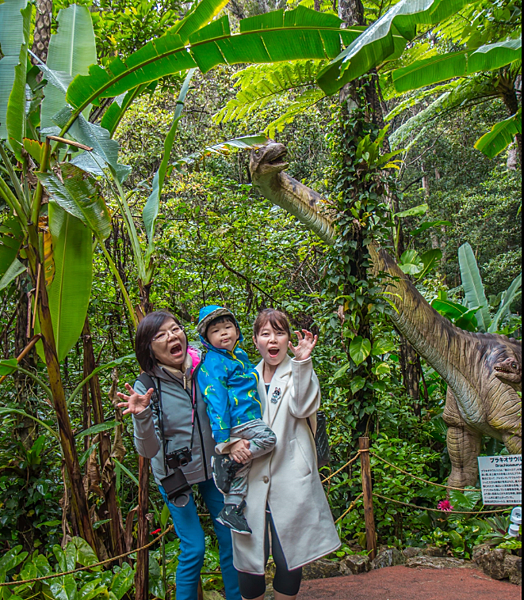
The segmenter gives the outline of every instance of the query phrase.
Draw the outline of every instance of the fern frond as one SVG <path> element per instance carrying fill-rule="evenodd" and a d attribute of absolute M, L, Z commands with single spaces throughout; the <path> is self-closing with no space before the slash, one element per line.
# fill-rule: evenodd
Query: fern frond
<path fill-rule="evenodd" d="M 251 113 L 263 108 L 272 100 L 277 99 L 290 90 L 314 84 L 317 74 L 324 65 L 326 61 L 308 60 L 303 61 L 285 62 L 273 64 L 251 66 L 234 75 L 238 80 L 234 85 L 241 87 L 236 97 L 228 102 L 213 118 L 216 123 L 238 120 Z"/>
<path fill-rule="evenodd" d="M 292 123 L 297 115 L 318 102 L 325 97 L 325 93 L 318 88 L 315 89 L 307 90 L 287 108 L 286 112 L 277 119 L 268 124 L 264 131 L 269 138 L 274 138 L 276 133 L 282 131 L 286 125 Z"/>
<path fill-rule="evenodd" d="M 383 119 L 388 122 L 410 108 L 420 103 L 424 99 L 435 95 L 453 91 L 458 85 L 462 84 L 462 80 L 456 80 L 448 83 L 436 86 L 430 89 L 417 90 L 406 99 L 393 108 Z"/>

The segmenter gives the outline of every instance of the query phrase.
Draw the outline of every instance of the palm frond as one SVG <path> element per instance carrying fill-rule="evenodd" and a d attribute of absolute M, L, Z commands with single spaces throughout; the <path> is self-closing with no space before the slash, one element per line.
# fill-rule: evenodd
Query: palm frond
<path fill-rule="evenodd" d="M 324 92 L 318 88 L 308 90 L 292 102 L 284 114 L 275 120 L 268 124 L 264 131 L 268 136 L 270 138 L 274 138 L 276 133 L 282 131 L 286 125 L 291 124 L 294 120 L 296 116 L 314 105 L 326 96 Z"/>

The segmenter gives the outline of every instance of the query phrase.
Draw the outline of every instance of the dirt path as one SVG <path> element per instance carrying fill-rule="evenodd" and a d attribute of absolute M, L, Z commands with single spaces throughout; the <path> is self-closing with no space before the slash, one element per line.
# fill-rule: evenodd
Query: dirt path
<path fill-rule="evenodd" d="M 402 566 L 397 566 L 379 569 L 358 575 L 303 581 L 298 600 L 521 600 L 522 588 L 505 581 L 497 581 L 490 578 L 481 571 L 474 569 L 463 569 L 459 568 L 435 570 L 410 568 Z"/>

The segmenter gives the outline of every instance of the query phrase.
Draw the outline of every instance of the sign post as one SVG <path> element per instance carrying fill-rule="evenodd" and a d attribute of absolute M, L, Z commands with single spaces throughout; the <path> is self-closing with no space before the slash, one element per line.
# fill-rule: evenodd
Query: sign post
<path fill-rule="evenodd" d="M 483 503 L 486 505 L 520 505 L 522 502 L 522 455 L 501 455 L 492 457 L 478 457 L 479 472 L 481 485 Z"/>

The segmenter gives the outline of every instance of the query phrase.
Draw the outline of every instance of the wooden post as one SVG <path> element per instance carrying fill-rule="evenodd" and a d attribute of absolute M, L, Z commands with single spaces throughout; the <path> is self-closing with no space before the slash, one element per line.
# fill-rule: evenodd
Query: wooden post
<path fill-rule="evenodd" d="M 137 546 L 140 548 L 148 543 L 149 531 L 149 523 L 146 517 L 148 508 L 149 459 L 139 456 L 139 486 L 138 509 L 138 523 Z M 149 567 L 149 549 L 138 551 L 135 576 L 135 600 L 148 600 L 148 587 L 149 581 L 148 577 Z"/>
<path fill-rule="evenodd" d="M 359 437 L 359 446 L 360 452 L 362 485 L 365 517 L 366 539 L 366 545 L 371 559 L 374 559 L 376 555 L 376 539 L 373 508 L 372 493 L 371 473 L 369 453 L 369 437 Z"/>

